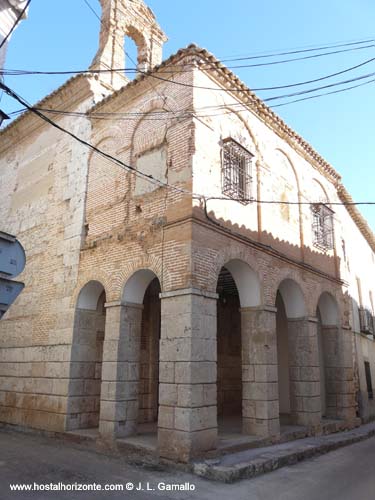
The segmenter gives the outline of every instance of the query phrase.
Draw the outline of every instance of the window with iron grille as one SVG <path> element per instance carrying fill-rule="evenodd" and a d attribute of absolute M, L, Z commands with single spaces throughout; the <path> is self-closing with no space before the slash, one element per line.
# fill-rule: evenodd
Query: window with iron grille
<path fill-rule="evenodd" d="M 373 399 L 373 393 L 372 382 L 370 365 L 368 361 L 366 361 L 364 362 L 365 368 L 365 374 L 367 387 L 368 397 L 369 399 Z"/>
<path fill-rule="evenodd" d="M 322 203 L 315 203 L 311 205 L 311 207 L 313 220 L 312 224 L 313 236 L 313 245 L 321 249 L 328 250 L 333 248 L 333 212 L 326 204 Z"/>
<path fill-rule="evenodd" d="M 248 204 L 251 200 L 251 168 L 253 155 L 241 145 L 231 138 L 228 138 L 223 141 L 222 156 L 222 193 L 243 204 Z"/>
<path fill-rule="evenodd" d="M 368 334 L 374 334 L 374 320 L 371 311 L 365 308 L 360 308 L 359 310 L 360 328 L 361 332 Z"/>

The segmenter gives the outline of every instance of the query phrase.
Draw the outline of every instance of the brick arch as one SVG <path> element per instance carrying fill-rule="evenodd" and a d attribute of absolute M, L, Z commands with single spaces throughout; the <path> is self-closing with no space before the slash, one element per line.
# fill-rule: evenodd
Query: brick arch
<path fill-rule="evenodd" d="M 280 293 L 284 303 L 286 314 L 288 318 L 302 318 L 308 316 L 308 309 L 305 295 L 302 290 L 301 286 L 294 280 L 290 278 L 286 278 L 279 283 L 278 290 Z M 276 298 L 275 305 L 277 302 Z"/>
<path fill-rule="evenodd" d="M 285 269 L 279 269 L 271 281 L 267 283 L 268 292 L 267 296 L 269 296 L 271 300 L 271 304 L 269 305 L 274 305 L 276 302 L 277 293 L 281 284 L 286 280 L 290 280 L 296 283 L 299 287 L 302 293 L 303 299 L 306 306 L 307 314 L 315 316 L 311 307 L 311 302 L 307 301 L 306 287 L 306 283 L 302 279 L 302 278 L 297 270 L 293 269 L 283 268 Z"/>
<path fill-rule="evenodd" d="M 145 36 L 142 32 L 141 25 L 137 26 L 133 23 L 133 24 L 128 23 L 124 23 L 122 27 L 123 32 L 125 37 L 131 38 L 134 42 L 137 48 L 137 66 L 142 65 L 147 64 L 150 57 L 150 52 L 151 48 Z M 143 69 L 143 66 L 139 69 Z M 125 47 L 126 50 L 126 44 Z"/>
<path fill-rule="evenodd" d="M 312 307 L 316 311 L 318 307 L 321 297 L 326 294 L 332 297 L 335 302 L 337 306 L 339 322 L 344 323 L 344 316 L 349 316 L 351 307 L 341 289 L 341 288 L 327 285 L 326 283 L 322 283 L 320 286 L 316 286 L 313 291 L 311 295 L 311 301 Z"/>
<path fill-rule="evenodd" d="M 116 125 L 114 125 L 107 128 L 101 130 L 93 135 L 92 140 L 92 144 L 96 147 L 100 148 L 100 144 L 101 144 L 107 140 L 113 141 L 122 136 L 123 132 L 122 128 Z M 92 157 L 95 153 L 92 149 L 89 154 L 88 161 L 90 162 Z"/>
<path fill-rule="evenodd" d="M 115 148 L 109 151 L 102 147 L 102 145 L 108 142 L 110 145 L 111 143 L 115 144 L 116 138 L 121 135 L 121 130 L 118 126 L 114 126 L 109 128 L 94 136 L 92 142 L 93 146 L 99 149 L 108 154 L 115 155 L 116 153 Z M 89 178 L 92 173 L 92 164 L 94 159 L 98 157 L 105 161 L 103 157 L 97 153 L 91 148 L 88 155 L 87 168 L 87 174 L 88 178 L 87 183 L 89 180 Z M 106 160 L 109 162 L 111 160 Z"/>
<path fill-rule="evenodd" d="M 338 302 L 335 296 L 325 290 L 319 297 L 317 305 L 317 310 L 319 310 L 321 316 L 322 324 L 328 326 L 333 326 L 331 325 L 339 326 L 341 317 L 340 312 L 340 307 Z"/>
<path fill-rule="evenodd" d="M 125 64 L 124 37 L 128 36 L 135 41 L 138 51 L 138 69 L 145 72 L 162 61 L 162 47 L 167 38 L 159 26 L 153 13 L 142 0 L 99 0 L 102 8 L 100 37 L 99 41 L 99 47 L 89 69 L 105 69 L 113 67 L 123 68 Z M 104 73 L 98 76 L 101 81 L 110 85 L 117 90 L 127 81 L 120 73 Z"/>
<path fill-rule="evenodd" d="M 169 281 L 169 272 L 163 267 L 161 258 L 153 256 L 142 256 L 127 264 L 123 268 L 112 275 L 111 284 L 111 289 L 113 293 L 111 300 L 116 301 L 121 301 L 125 285 L 131 276 L 139 270 L 151 270 L 159 280 L 161 289 L 162 292 L 166 287 L 166 285 Z"/>
<path fill-rule="evenodd" d="M 177 101 L 173 97 L 164 95 L 163 94 L 151 97 L 148 100 L 144 101 L 138 109 L 142 114 L 148 113 L 158 108 L 168 111 L 176 112 L 179 111 L 179 105 Z"/>
<path fill-rule="evenodd" d="M 91 281 L 96 281 L 102 284 L 105 292 L 107 301 L 111 294 L 111 284 L 109 276 L 104 272 L 100 270 L 95 270 L 97 271 L 83 272 L 81 273 L 78 280 L 70 301 L 70 306 L 75 309 L 78 299 L 79 295 L 84 286 Z"/>
<path fill-rule="evenodd" d="M 137 121 L 136 121 L 132 131 L 130 140 L 131 148 L 131 161 L 133 162 L 137 154 L 141 153 L 158 146 L 168 141 L 168 132 L 172 125 L 173 116 L 168 115 L 163 121 L 152 122 L 148 122 L 148 115 L 155 111 L 162 110 L 167 112 L 171 111 L 170 106 L 166 104 L 166 97 L 159 96 L 148 101 L 140 108 L 140 112 L 144 115 Z M 137 138 L 139 130 L 143 125 L 148 124 L 152 123 L 151 127 L 156 136 L 150 139 L 149 134 L 144 133 L 140 134 L 143 138 L 140 145 L 137 144 Z M 172 109 L 172 112 L 176 111 Z"/>
<path fill-rule="evenodd" d="M 259 286 L 260 303 L 264 303 L 263 282 L 258 263 L 255 257 L 240 249 L 228 248 L 216 255 L 212 262 L 211 268 L 208 274 L 208 289 L 213 292 L 216 292 L 217 283 L 220 272 L 223 266 L 232 261 L 239 261 L 248 266 L 257 278 Z"/>

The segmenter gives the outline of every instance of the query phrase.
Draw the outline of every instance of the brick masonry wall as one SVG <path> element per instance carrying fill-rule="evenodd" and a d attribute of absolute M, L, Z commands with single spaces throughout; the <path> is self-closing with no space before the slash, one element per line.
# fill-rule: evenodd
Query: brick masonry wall
<path fill-rule="evenodd" d="M 0 421 L 8 423 L 52 430 L 64 430 L 69 381 L 70 361 L 74 311 L 70 304 L 71 296 L 75 288 L 78 276 L 79 251 L 82 235 L 88 151 L 67 136 L 47 125 L 29 113 L 3 133 L 1 152 L 0 210 L 3 230 L 17 236 L 25 249 L 27 262 L 24 272 L 17 279 L 25 283 L 25 289 L 0 323 Z M 86 111 L 102 94 L 102 90 L 97 83 L 82 77 L 77 77 L 61 88 L 59 92 L 48 99 L 46 104 L 52 107 L 60 106 L 77 111 Z M 59 124 L 83 138 L 91 139 L 91 125 L 87 119 L 77 119 L 61 118 Z"/>
<path fill-rule="evenodd" d="M 26 288 L 0 325 L 1 399 L 0 421 L 55 430 L 64 430 L 69 380 L 74 313 L 79 292 L 88 281 L 97 280 L 103 285 L 108 303 L 121 300 L 125 282 L 139 269 L 151 269 L 158 278 L 163 292 L 191 287 L 215 292 L 220 268 L 231 260 L 240 259 L 256 272 L 260 286 L 260 304 L 274 306 L 279 285 L 285 279 L 291 279 L 300 285 L 309 316 L 315 316 L 320 295 L 326 291 L 335 297 L 339 307 L 341 322 L 348 328 L 352 315 L 348 293 L 337 280 L 338 258 L 343 262 L 340 232 L 349 218 L 341 211 L 343 221 L 335 233 L 336 251 L 323 253 L 312 248 L 310 214 L 307 209 L 267 208 L 254 203 L 244 206 L 234 202 L 208 202 L 208 211 L 224 228 L 212 224 L 206 218 L 201 201 L 193 200 L 189 193 L 158 187 L 136 196 L 137 180 L 134 173 L 83 149 L 77 144 L 43 126 L 25 135 L 21 145 L 14 149 L 17 136 L 11 129 L 7 132 L 1 167 L 2 178 L 0 208 L 7 222 L 4 229 L 17 235 L 26 249 L 28 264 L 22 279 L 26 284 Z M 120 91 L 94 111 L 125 113 L 146 113 L 141 117 L 107 120 L 62 120 L 64 124 L 128 165 L 135 166 L 151 152 L 165 150 L 165 164 L 158 168 L 168 182 L 182 189 L 208 195 L 220 194 L 220 139 L 232 135 L 257 154 L 254 169 L 254 195 L 264 198 L 274 194 L 293 200 L 296 195 L 307 201 L 325 192 L 331 201 L 337 200 L 334 184 L 251 112 L 246 112 L 247 125 L 236 115 L 195 119 L 181 111 L 224 102 L 230 107 L 234 100 L 228 93 L 191 90 L 190 84 L 215 85 L 202 72 L 188 71 L 173 76 L 185 86 L 143 79 Z M 78 103 L 74 109 L 88 109 L 98 95 L 79 79 L 70 88 Z M 69 92 L 63 89 L 53 98 L 63 107 L 67 105 Z M 155 113 L 168 112 L 166 122 L 155 119 Z M 370 256 L 369 247 L 361 241 Z"/>

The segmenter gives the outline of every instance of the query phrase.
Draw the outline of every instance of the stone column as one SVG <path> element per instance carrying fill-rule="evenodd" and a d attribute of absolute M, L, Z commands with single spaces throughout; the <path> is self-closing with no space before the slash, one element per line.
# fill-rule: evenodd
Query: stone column
<path fill-rule="evenodd" d="M 276 326 L 276 307 L 250 307 L 241 309 L 242 357 L 243 409 L 243 433 L 248 434 L 254 434 L 260 436 L 276 436 L 280 434 L 279 415 L 278 388 L 277 355 Z"/>
<path fill-rule="evenodd" d="M 318 345 L 318 334 L 317 330 L 318 324 L 317 318 L 309 317 L 288 319 L 289 370 L 290 376 L 290 397 L 292 422 L 295 424 L 315 427 L 320 425 L 321 415 L 320 384 L 319 352 Z"/>
<path fill-rule="evenodd" d="M 187 462 L 192 458 L 217 447 L 217 384 L 216 305 L 217 295 L 195 289 L 184 289 L 161 294 L 161 321 L 159 407 L 158 434 L 160 456 L 173 460 Z"/>
<path fill-rule="evenodd" d="M 143 306 L 138 304 L 120 303 L 106 303 L 106 316 L 105 335 L 103 351 L 102 379 L 100 409 L 100 433 L 107 438 L 112 438 L 128 436 L 136 432 L 138 412 L 138 402 L 140 367 L 140 341 L 142 312 Z"/>
<path fill-rule="evenodd" d="M 351 330 L 338 327 L 321 325 L 321 330 L 322 344 L 325 368 L 326 380 L 327 402 L 327 416 L 333 418 L 341 418 L 350 421 L 356 419 L 355 400 L 354 373 L 353 364 Z"/>

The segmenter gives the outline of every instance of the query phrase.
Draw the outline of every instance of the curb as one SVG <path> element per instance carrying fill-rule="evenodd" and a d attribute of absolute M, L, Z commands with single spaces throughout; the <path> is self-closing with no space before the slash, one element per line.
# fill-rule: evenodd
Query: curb
<path fill-rule="evenodd" d="M 208 460 L 204 462 L 194 463 L 192 468 L 192 472 L 201 477 L 212 480 L 227 483 L 232 483 L 239 480 L 252 478 L 278 469 L 286 466 L 293 465 L 299 462 L 367 439 L 375 435 L 375 425 L 371 424 L 361 428 L 343 433 L 299 440 L 292 442 L 290 450 L 280 449 L 276 446 L 259 449 L 259 455 L 247 461 L 243 460 L 231 465 L 220 465 L 221 460 Z M 314 440 L 319 442 L 314 444 Z"/>

